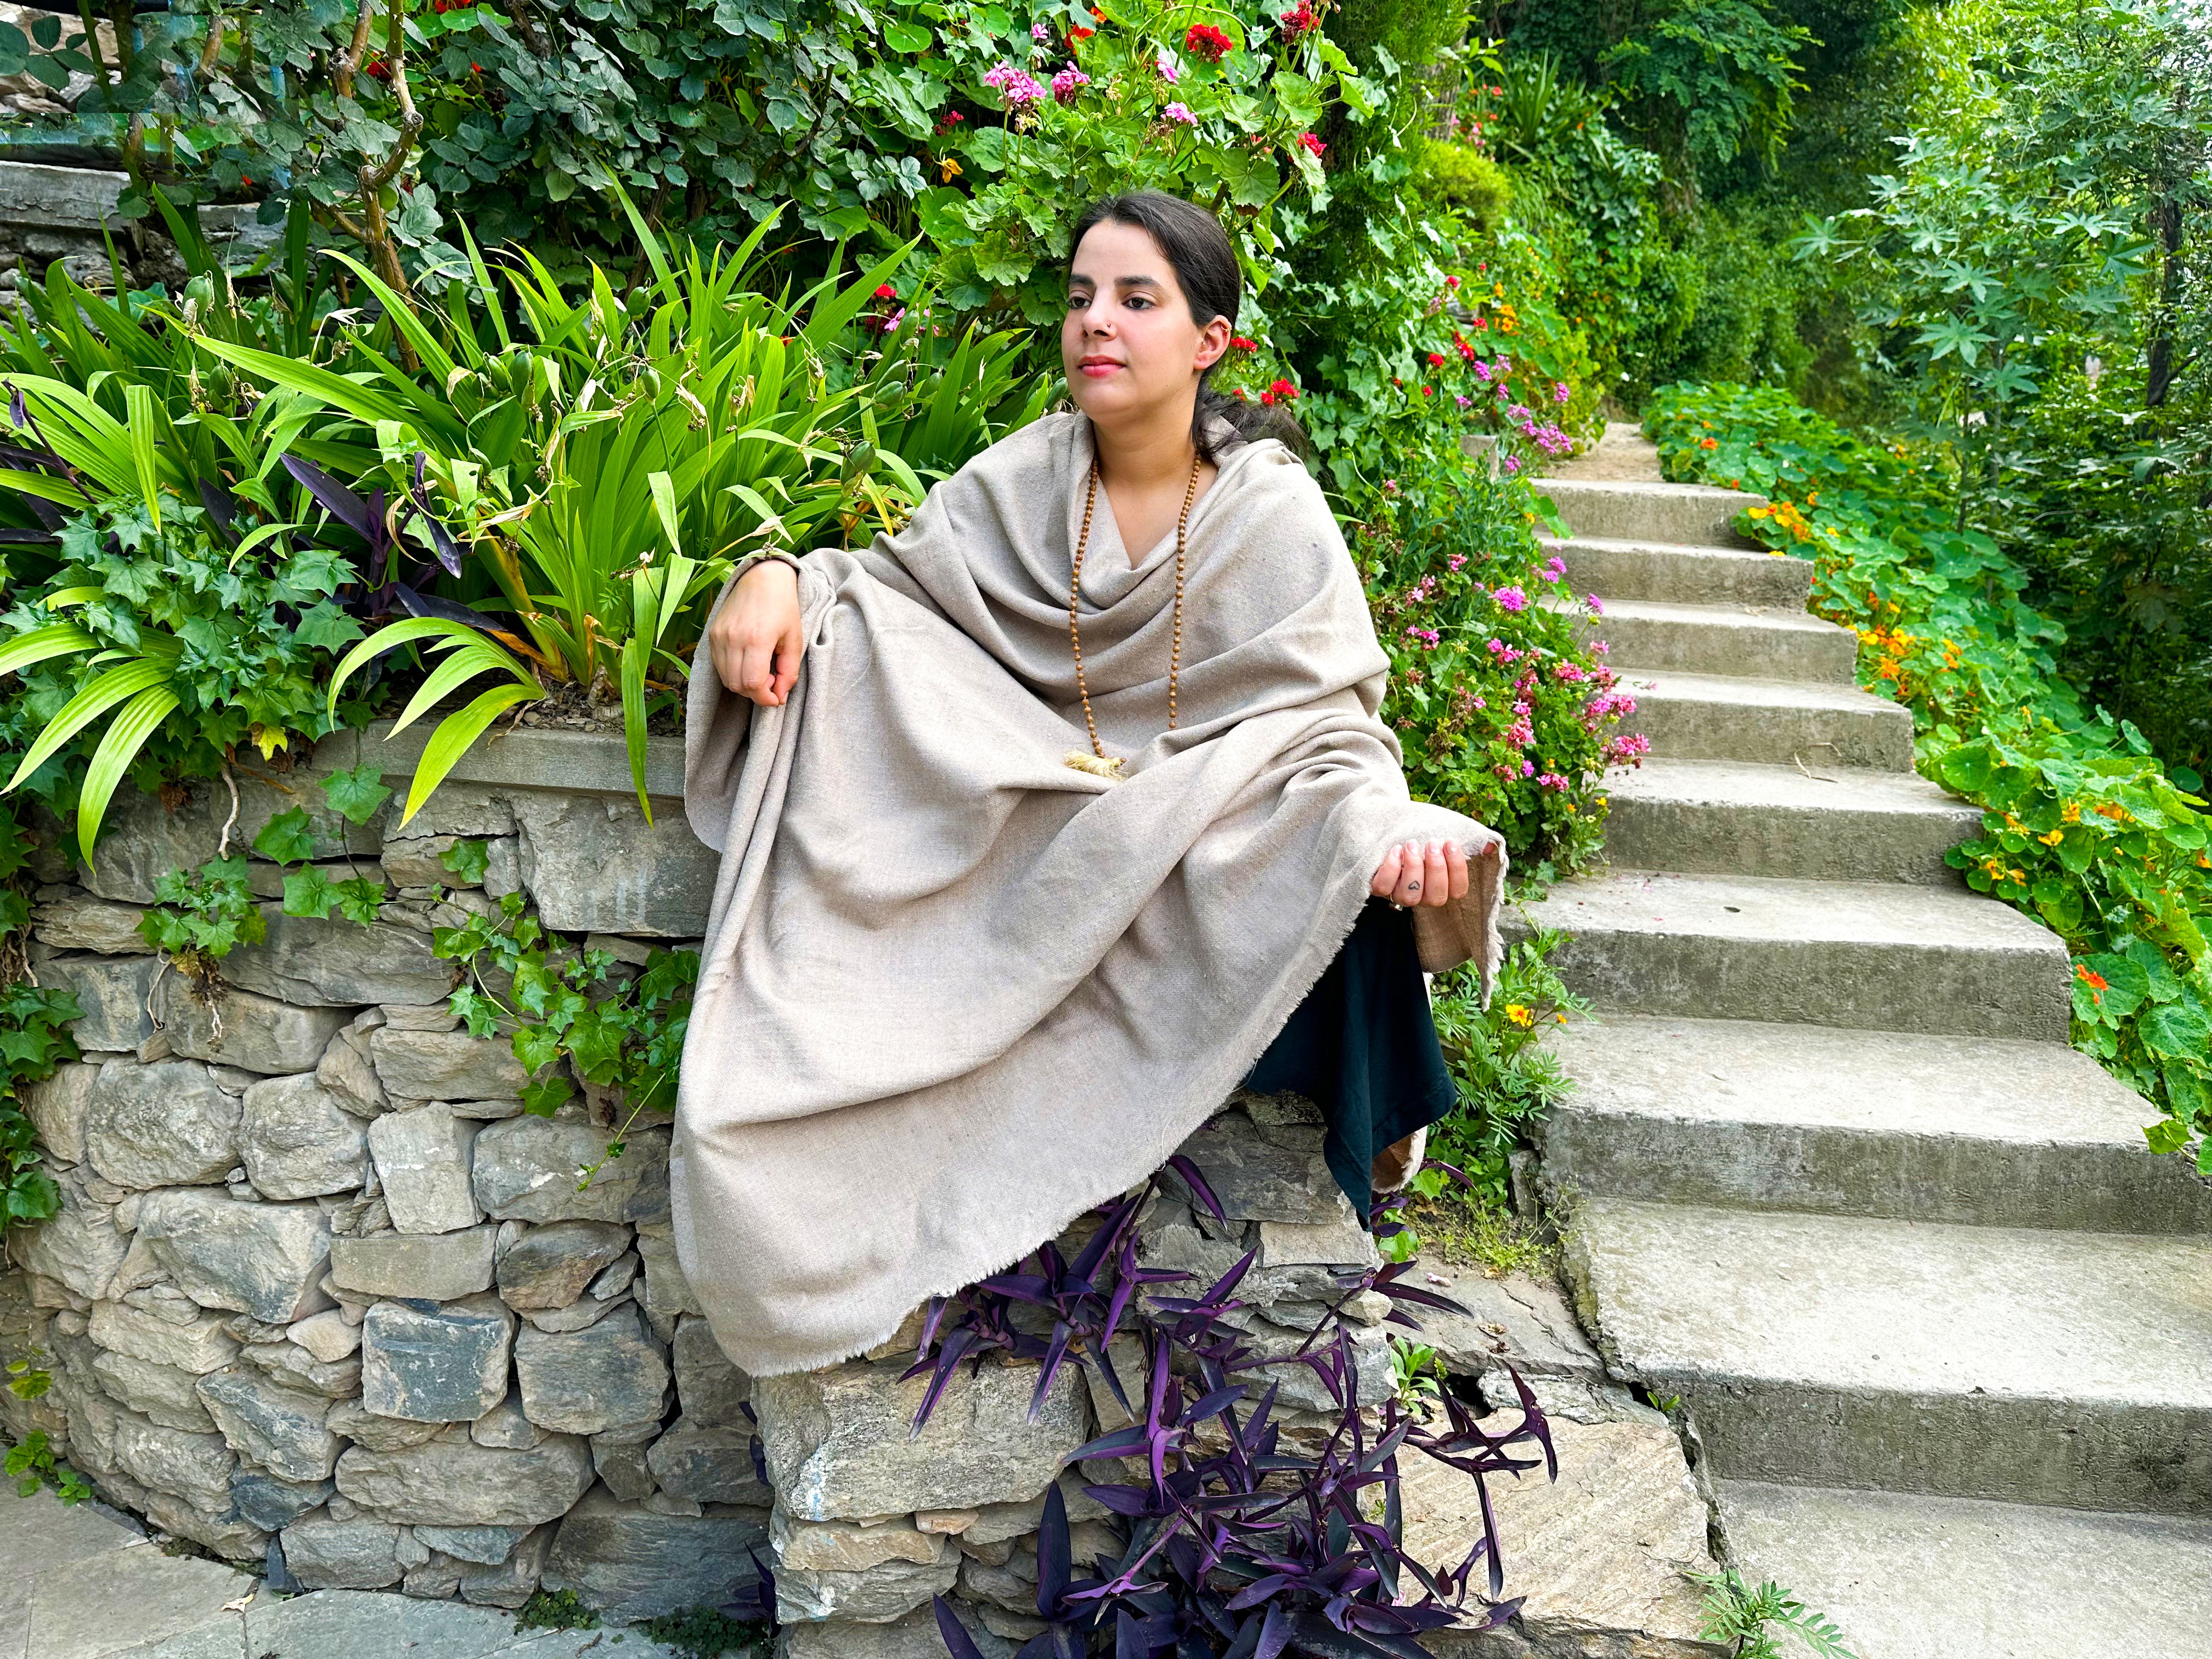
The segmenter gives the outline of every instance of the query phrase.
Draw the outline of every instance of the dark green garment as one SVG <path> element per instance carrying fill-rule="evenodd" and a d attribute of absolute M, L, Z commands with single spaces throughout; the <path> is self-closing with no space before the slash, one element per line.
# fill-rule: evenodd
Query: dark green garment
<path fill-rule="evenodd" d="M 1382 898 L 1370 898 L 1341 950 L 1244 1079 L 1243 1087 L 1259 1093 L 1297 1093 L 1317 1103 L 1328 1124 L 1324 1158 L 1343 1191 L 1364 1220 L 1371 1203 L 1370 1166 L 1376 1155 L 1451 1111 L 1457 1091 L 1442 1055 L 1421 972 L 1411 916 Z"/>

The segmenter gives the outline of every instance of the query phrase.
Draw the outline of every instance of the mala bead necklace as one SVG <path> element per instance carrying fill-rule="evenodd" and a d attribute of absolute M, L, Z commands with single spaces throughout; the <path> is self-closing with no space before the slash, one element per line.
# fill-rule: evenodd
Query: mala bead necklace
<path fill-rule="evenodd" d="M 1100 469 L 1095 454 L 1091 468 L 1085 509 L 1073 562 L 1068 611 L 1070 640 L 1077 683 L 1092 752 L 1070 750 L 1063 763 L 1072 769 L 1112 780 L 1122 778 L 1126 757 L 1107 757 L 1101 744 L 1087 691 L 1079 637 L 1079 605 L 1080 577 L 1097 492 Z M 1201 461 L 1196 454 L 1177 524 L 1170 663 L 1168 681 L 1168 729 L 1176 728 L 1180 655 L 1182 636 L 1187 549 L 1187 526 L 1200 476 Z"/>

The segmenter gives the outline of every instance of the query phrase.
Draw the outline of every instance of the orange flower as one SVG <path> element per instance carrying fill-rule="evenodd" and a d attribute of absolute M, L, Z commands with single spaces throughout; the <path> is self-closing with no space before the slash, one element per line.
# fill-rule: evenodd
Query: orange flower
<path fill-rule="evenodd" d="M 2087 968 L 2086 963 L 2077 963 L 2075 966 L 2075 976 L 2096 993 L 2109 988 L 2107 980 Z"/>

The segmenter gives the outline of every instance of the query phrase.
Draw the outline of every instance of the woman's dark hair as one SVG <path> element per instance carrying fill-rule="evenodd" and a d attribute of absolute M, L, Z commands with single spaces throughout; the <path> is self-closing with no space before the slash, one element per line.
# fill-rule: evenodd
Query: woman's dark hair
<path fill-rule="evenodd" d="M 1076 222 L 1069 246 L 1069 266 L 1085 234 L 1097 224 L 1109 221 L 1141 228 L 1149 233 L 1176 274 L 1194 322 L 1202 329 L 1217 315 L 1226 318 L 1234 333 L 1241 300 L 1242 276 L 1230 239 L 1215 215 L 1194 204 L 1160 191 L 1145 190 L 1113 196 L 1092 204 Z M 1192 436 L 1199 454 L 1210 463 L 1219 460 L 1206 436 L 1207 416 L 1218 414 L 1245 441 L 1276 437 L 1304 460 L 1313 458 L 1313 443 L 1284 404 L 1261 404 L 1231 397 L 1208 386 L 1213 365 L 1201 374 L 1193 417 Z"/>

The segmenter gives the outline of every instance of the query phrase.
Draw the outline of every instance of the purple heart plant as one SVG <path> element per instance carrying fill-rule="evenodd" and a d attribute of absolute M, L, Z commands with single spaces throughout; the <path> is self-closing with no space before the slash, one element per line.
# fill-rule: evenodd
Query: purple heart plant
<path fill-rule="evenodd" d="M 1230 1321 L 1252 1252 L 1198 1297 L 1161 1295 L 1156 1288 L 1192 1275 L 1138 1265 L 1138 1220 L 1162 1182 L 1158 1174 L 1142 1188 L 1099 1209 L 1098 1226 L 1073 1260 L 1048 1243 L 1021 1267 L 931 1304 L 910 1376 L 932 1376 L 913 1424 L 918 1435 L 958 1366 L 994 1351 L 1040 1363 L 1030 1420 L 1036 1421 L 1061 1369 L 1073 1361 L 1092 1372 L 1133 1420 L 1070 1453 L 1066 1460 L 1140 1460 L 1142 1478 L 1083 1490 L 1122 1522 L 1121 1554 L 1073 1562 L 1065 1498 L 1058 1485 L 1048 1490 L 1038 1541 L 1037 1614 L 1048 1626 L 1024 1644 L 1016 1658 L 1274 1659 L 1425 1659 L 1424 1632 L 1492 1629 L 1513 1617 L 1520 1601 L 1499 1601 L 1504 1578 L 1486 1477 L 1558 1467 L 1546 1419 L 1517 1372 L 1519 1419 L 1492 1433 L 1462 1401 L 1445 1393 L 1441 1425 L 1417 1419 L 1394 1400 L 1364 1412 L 1358 1403 L 1354 1349 L 1340 1310 L 1370 1289 L 1395 1304 L 1387 1322 L 1419 1330 L 1413 1304 L 1465 1312 L 1451 1300 L 1405 1282 L 1410 1262 L 1339 1273 L 1340 1295 L 1306 1342 L 1291 1356 L 1263 1357 Z M 1480 1493 L 1484 1534 L 1456 1566 L 1431 1567 L 1404 1545 L 1398 1458 L 1407 1446 L 1471 1475 Z M 1276 1421 L 1278 1382 L 1254 1397 L 1255 1373 L 1286 1364 L 1310 1368 L 1334 1407 L 1318 1427 Z M 951 1659 L 983 1659 L 979 1648 L 942 1595 L 935 1614 Z M 1222 1220 L 1220 1203 L 1188 1158 L 1168 1165 L 1193 1200 Z M 1117 1335 L 1133 1339 L 1144 1357 L 1144 1377 L 1124 1380 L 1107 1353 Z M 1370 1220 L 1379 1235 L 1398 1231 L 1384 1197 Z M 1468 1602 L 1478 1565 L 1486 1589 Z"/>

